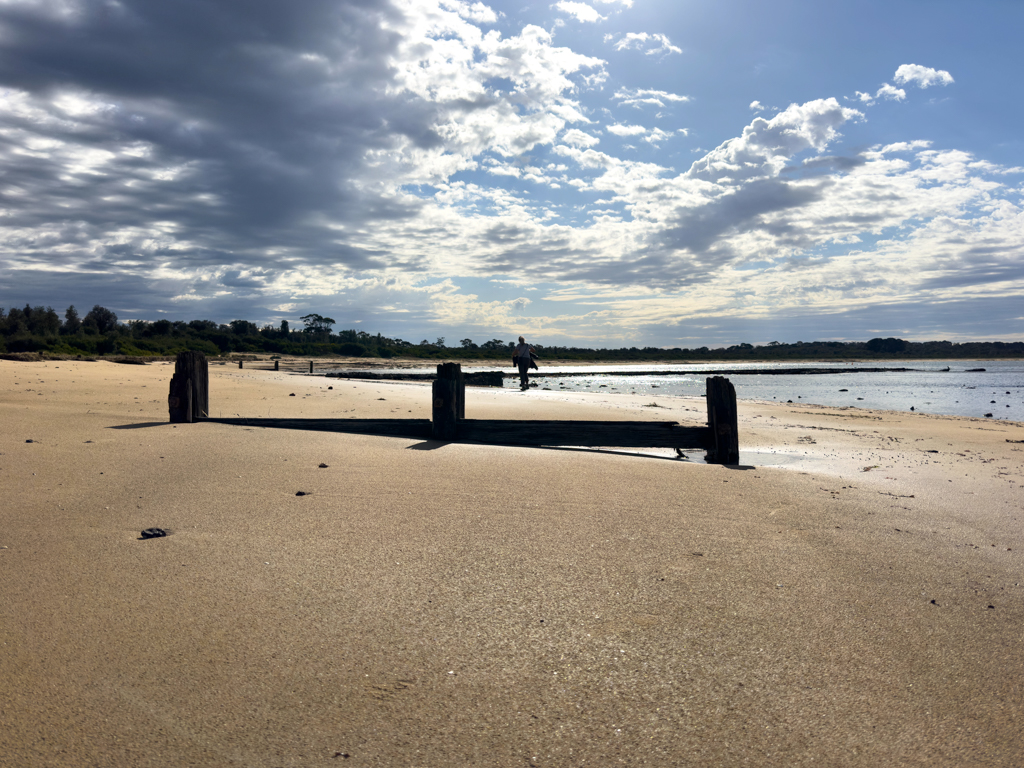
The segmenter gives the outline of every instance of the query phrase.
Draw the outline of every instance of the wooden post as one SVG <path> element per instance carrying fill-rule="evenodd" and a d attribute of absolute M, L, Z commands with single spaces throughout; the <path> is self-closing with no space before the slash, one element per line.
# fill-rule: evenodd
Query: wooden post
<path fill-rule="evenodd" d="M 238 364 L 239 369 L 243 369 L 243 360 L 239 359 Z"/>
<path fill-rule="evenodd" d="M 309 362 L 309 373 L 312 374 L 313 372 L 313 362 L 311 359 Z"/>
<path fill-rule="evenodd" d="M 465 378 L 461 369 L 461 365 L 457 363 L 443 363 L 437 365 L 437 378 L 440 380 L 451 380 L 456 382 L 455 397 L 456 418 L 460 420 L 465 418 Z"/>
<path fill-rule="evenodd" d="M 209 387 L 208 364 L 206 356 L 200 352 L 180 352 L 177 357 L 174 374 L 171 379 L 168 400 L 170 423 L 192 423 L 199 418 L 207 417 L 209 412 Z"/>
<path fill-rule="evenodd" d="M 739 464 L 738 431 L 738 421 L 735 388 L 728 379 L 718 376 L 706 378 L 706 394 L 708 417 L 708 428 L 710 432 L 710 445 L 705 458 L 708 463 Z"/>
<path fill-rule="evenodd" d="M 457 402 L 457 395 L 458 383 L 456 379 L 450 378 L 437 378 L 432 383 L 432 426 L 431 435 L 434 440 L 448 441 L 456 439 L 458 429 Z"/>
<path fill-rule="evenodd" d="M 279 362 L 280 361 L 276 360 L 274 362 L 274 369 L 275 371 L 279 371 Z"/>

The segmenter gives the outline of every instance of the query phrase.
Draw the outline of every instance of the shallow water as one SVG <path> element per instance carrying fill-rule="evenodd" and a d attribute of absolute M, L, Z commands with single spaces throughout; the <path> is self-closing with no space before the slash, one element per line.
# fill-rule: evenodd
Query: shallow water
<path fill-rule="evenodd" d="M 547 375 L 535 379 L 539 387 L 565 391 L 632 393 L 653 396 L 703 396 L 707 371 L 730 369 L 728 376 L 736 388 L 738 399 L 744 399 L 880 409 L 978 417 L 991 413 L 994 419 L 1024 420 L 1024 361 L 957 361 L 918 361 L 887 363 L 804 363 L 676 365 L 646 366 L 659 372 L 651 375 L 620 375 L 623 370 L 645 370 L 643 366 L 600 366 L 591 375 L 558 377 L 550 375 L 579 369 L 553 367 L 537 372 Z M 833 368 L 837 373 L 821 374 L 768 374 L 766 370 L 795 367 Z M 843 373 L 844 369 L 857 367 L 912 368 L 916 370 L 901 372 Z M 517 387 L 518 380 L 506 380 L 506 387 Z M 985 368 L 985 372 L 967 372 L 973 368 Z"/>
<path fill-rule="evenodd" d="M 933 360 L 907 361 L 736 363 L 569 366 L 548 366 L 539 360 L 540 370 L 531 372 L 531 378 L 541 390 L 648 395 L 656 402 L 658 396 L 704 396 L 706 377 L 716 371 L 730 370 L 726 376 L 734 383 L 738 399 L 811 404 L 829 406 L 917 412 L 940 415 L 982 417 L 991 414 L 992 419 L 1024 421 L 1024 360 L 999 361 Z M 796 368 L 834 369 L 836 374 L 774 374 L 767 371 Z M 376 373 L 434 373 L 434 366 L 412 369 L 376 369 Z M 913 370 L 864 373 L 844 372 L 852 368 L 908 368 Z M 512 367 L 505 367 L 505 388 L 517 389 L 519 383 Z M 497 369 L 494 365 L 466 366 L 465 371 Z M 984 368 L 983 373 L 968 369 Z"/>

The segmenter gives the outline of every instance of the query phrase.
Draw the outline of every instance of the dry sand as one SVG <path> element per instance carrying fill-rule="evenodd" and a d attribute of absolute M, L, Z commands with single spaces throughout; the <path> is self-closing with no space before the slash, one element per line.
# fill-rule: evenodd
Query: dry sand
<path fill-rule="evenodd" d="M 429 443 L 390 438 L 205 424 L 168 425 L 166 396 L 173 365 L 0 361 L 0 758 L 2 766 L 800 766 L 1021 766 L 1024 762 L 1023 425 L 809 406 L 740 403 L 742 466 L 729 468 L 670 458 L 666 452 L 555 450 Z M 341 381 L 212 365 L 212 415 L 428 418 L 430 389 L 424 384 Z M 641 419 L 704 420 L 701 400 L 629 397 L 469 389 L 468 417 Z M 173 534 L 140 541 L 141 530 L 157 525 Z"/>

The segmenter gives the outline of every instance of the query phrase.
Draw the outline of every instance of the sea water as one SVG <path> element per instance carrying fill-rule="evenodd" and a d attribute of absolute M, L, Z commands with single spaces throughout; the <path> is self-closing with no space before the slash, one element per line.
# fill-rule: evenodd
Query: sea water
<path fill-rule="evenodd" d="M 993 419 L 1024 421 L 1024 361 L 930 361 L 834 363 L 732 363 L 653 365 L 649 366 L 607 365 L 588 367 L 583 376 L 579 367 L 543 366 L 530 377 L 539 387 L 557 391 L 631 394 L 650 396 L 655 403 L 658 396 L 703 396 L 705 389 L 705 379 L 715 371 L 729 371 L 726 375 L 735 386 L 738 399 L 905 411 L 961 416 L 984 417 L 990 414 Z M 769 371 L 795 368 L 825 368 L 837 371 L 829 374 L 777 374 Z M 856 373 L 845 369 L 866 368 L 906 368 L 914 370 Z M 505 380 L 505 387 L 518 387 L 518 377 Z M 651 374 L 636 375 L 645 370 Z"/>

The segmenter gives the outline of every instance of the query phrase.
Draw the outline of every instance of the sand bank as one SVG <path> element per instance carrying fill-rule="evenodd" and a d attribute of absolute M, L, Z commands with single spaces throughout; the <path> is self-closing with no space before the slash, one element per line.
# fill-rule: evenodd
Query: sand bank
<path fill-rule="evenodd" d="M 201 424 L 167 425 L 166 392 L 173 365 L 0 361 L 0 760 L 3 766 L 254 766 L 965 765 L 1014 766 L 1024 763 L 1022 459 L 1021 424 L 776 404 L 740 403 L 741 467 L 729 468 L 678 460 L 663 452 L 552 450 L 428 443 L 388 438 Z M 211 366 L 211 410 L 214 415 L 428 418 L 426 385 L 333 380 Z M 479 418 L 704 419 L 701 400 L 470 389 L 466 415 Z M 170 529 L 167 538 L 139 540 L 142 528 Z"/>

